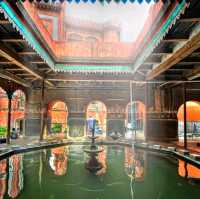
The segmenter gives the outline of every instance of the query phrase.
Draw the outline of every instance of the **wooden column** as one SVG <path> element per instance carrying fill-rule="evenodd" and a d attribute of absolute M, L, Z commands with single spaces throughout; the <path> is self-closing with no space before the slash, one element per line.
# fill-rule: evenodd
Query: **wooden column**
<path fill-rule="evenodd" d="M 45 114 L 44 99 L 44 89 L 45 91 L 44 84 L 45 83 L 44 78 L 42 82 L 41 97 L 41 129 L 40 136 L 40 140 L 43 140 L 44 136 L 45 123 L 44 119 L 45 121 Z"/>
<path fill-rule="evenodd" d="M 136 104 L 136 96 L 135 98 L 136 94 L 136 85 L 137 84 L 133 83 L 132 88 L 132 95 L 133 109 L 133 114 L 134 128 L 134 139 L 136 142 L 137 136 L 136 138 L 137 130 L 136 131 L 137 126 L 136 113 L 136 107 L 137 109 Z"/>
<path fill-rule="evenodd" d="M 8 113 L 7 120 L 7 133 L 6 140 L 7 144 L 10 144 L 10 137 L 11 123 L 11 114 L 12 100 L 12 96 L 13 92 L 9 91 L 7 92 L 8 100 L 8 111 L 7 115 Z"/>
<path fill-rule="evenodd" d="M 132 133 L 131 137 L 133 138 L 133 126 L 134 122 L 133 124 L 134 117 L 133 113 L 134 115 L 133 110 L 133 101 L 134 103 L 133 98 L 133 84 L 131 80 L 130 82 L 130 109 L 131 107 L 130 113 L 131 119 L 130 117 L 131 121 L 131 135 Z M 135 140 L 135 135 L 134 138 Z"/>
<path fill-rule="evenodd" d="M 145 142 L 147 138 L 148 121 L 148 82 L 146 82 L 145 85 L 145 91 L 144 95 L 145 99 L 145 121 L 144 128 L 144 132 Z"/>
<path fill-rule="evenodd" d="M 184 149 L 187 149 L 187 108 L 186 104 L 187 100 L 186 91 L 186 86 L 184 82 L 183 87 L 183 96 L 184 110 Z"/>
<path fill-rule="evenodd" d="M 132 106 L 133 102 L 133 92 L 132 83 L 130 80 L 130 106 L 131 110 L 130 111 L 131 115 L 130 113 L 131 118 L 130 116 L 131 122 L 131 127 L 132 129 L 133 119 L 133 104 Z"/>

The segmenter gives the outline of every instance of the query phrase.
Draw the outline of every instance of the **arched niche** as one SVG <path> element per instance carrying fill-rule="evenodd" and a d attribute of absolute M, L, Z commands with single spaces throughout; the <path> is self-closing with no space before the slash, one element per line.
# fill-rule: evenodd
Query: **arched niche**
<path fill-rule="evenodd" d="M 66 103 L 62 101 L 54 101 L 49 104 L 48 111 L 48 132 L 51 134 L 55 134 L 66 133 L 67 135 L 68 129 L 68 111 Z"/>
<path fill-rule="evenodd" d="M 198 137 L 200 137 L 200 102 L 196 101 L 187 101 L 186 104 L 186 115 L 187 137 L 190 138 L 194 139 Z M 184 135 L 184 104 L 183 104 L 179 107 L 177 115 L 178 121 L 178 133 L 179 139 L 183 139 Z"/>
<path fill-rule="evenodd" d="M 87 120 L 91 117 L 96 119 L 97 121 L 97 126 L 96 124 L 97 129 L 96 133 L 102 135 L 102 136 L 106 136 L 107 126 L 107 109 L 104 103 L 100 101 L 93 101 L 88 104 L 86 112 L 86 120 Z M 87 129 L 86 128 L 87 134 L 89 133 Z"/>
<path fill-rule="evenodd" d="M 25 136 L 25 120 L 26 102 L 26 97 L 25 93 L 21 90 L 20 91 L 19 89 L 15 91 L 12 96 L 12 100 L 11 103 L 12 103 L 11 107 L 12 112 L 11 113 L 11 127 L 12 131 L 17 131 L 19 135 L 23 136 L 24 134 Z"/>
<path fill-rule="evenodd" d="M 125 125 L 126 129 L 125 137 L 128 138 L 133 138 L 134 134 L 133 136 L 134 131 L 138 140 L 139 139 L 143 140 L 145 137 L 144 133 L 145 117 L 145 105 L 140 101 L 135 101 L 127 104 L 126 109 Z"/>

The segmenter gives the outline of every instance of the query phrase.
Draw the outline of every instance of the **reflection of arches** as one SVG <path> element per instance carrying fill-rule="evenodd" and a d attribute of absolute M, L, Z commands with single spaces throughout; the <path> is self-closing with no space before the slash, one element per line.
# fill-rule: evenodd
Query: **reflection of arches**
<path fill-rule="evenodd" d="M 25 115 L 25 103 L 26 99 L 25 94 L 24 92 L 20 90 L 17 90 L 13 93 L 12 98 L 12 106 L 11 123 L 11 127 L 16 129 L 16 130 L 19 134 L 24 135 L 25 131 L 25 119 L 24 121 Z"/>
<path fill-rule="evenodd" d="M 200 136 L 200 102 L 196 101 L 187 101 L 186 104 L 186 108 L 187 112 L 186 114 L 187 128 L 187 135 L 193 137 L 194 135 L 196 136 Z M 183 104 L 179 107 L 177 115 L 178 121 L 178 129 L 179 137 L 183 137 L 184 127 L 184 106 Z"/>
<path fill-rule="evenodd" d="M 185 162 L 186 161 L 178 160 L 178 172 L 181 177 L 184 177 L 192 179 L 200 179 L 200 169 L 192 165 Z"/>
<path fill-rule="evenodd" d="M 136 102 L 132 102 L 132 106 L 131 108 L 131 103 L 129 102 L 126 108 L 126 114 L 125 125 L 127 129 L 137 130 L 137 135 L 139 135 L 141 139 L 144 139 L 144 134 L 145 116 L 145 105 L 140 101 L 134 101 Z M 128 136 L 129 132 L 126 132 L 126 136 L 128 137 L 132 137 L 130 136 L 132 135 Z M 138 134 L 139 132 L 140 134 L 140 135 Z"/>
<path fill-rule="evenodd" d="M 0 137 L 5 137 L 7 132 L 7 123 L 8 107 L 8 98 L 6 93 L 5 90 L 3 90 L 0 86 Z"/>
<path fill-rule="evenodd" d="M 86 116 L 87 120 L 91 117 L 95 118 L 98 122 L 98 124 L 96 125 L 98 129 L 97 128 L 97 133 L 103 134 L 104 136 L 106 135 L 106 131 L 107 125 L 106 126 L 107 120 L 107 109 L 104 103 L 100 101 L 92 101 L 92 103 L 91 101 L 87 107 L 87 111 Z"/>
<path fill-rule="evenodd" d="M 50 166 L 54 172 L 55 175 L 60 176 L 65 175 L 67 170 L 67 158 L 68 148 L 63 146 L 64 147 L 60 147 L 51 149 L 51 156 L 49 162 Z"/>
<path fill-rule="evenodd" d="M 60 133 L 67 132 L 67 124 L 68 112 L 67 107 L 65 103 L 66 102 L 59 101 L 55 101 L 57 102 L 50 103 L 49 106 L 48 114 L 50 118 L 50 132 L 53 133 Z"/>

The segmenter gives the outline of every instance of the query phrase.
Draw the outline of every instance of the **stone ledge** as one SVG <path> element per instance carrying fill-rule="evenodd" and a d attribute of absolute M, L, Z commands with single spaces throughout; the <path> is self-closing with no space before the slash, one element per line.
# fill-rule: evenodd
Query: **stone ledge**
<path fill-rule="evenodd" d="M 134 147 L 140 149 L 151 151 L 153 152 L 166 154 L 174 156 L 176 158 L 181 159 L 199 168 L 200 168 L 200 155 L 194 154 L 190 154 L 190 157 L 189 155 L 189 151 L 185 150 L 180 150 L 177 152 L 175 147 L 161 147 L 161 145 L 151 145 L 147 143 L 137 143 L 133 144 L 132 142 L 124 141 L 117 142 L 115 141 L 101 141 L 96 143 L 99 145 L 118 145 L 130 147 Z M 56 141 L 52 142 L 40 142 L 33 144 L 29 144 L 22 146 L 14 145 L 16 146 L 10 147 L 5 148 L 7 147 L 1 148 L 5 150 L 0 150 L 0 160 L 9 157 L 14 154 L 23 153 L 31 151 L 44 149 L 54 147 L 58 147 L 68 145 L 87 145 L 91 143 L 88 141 L 69 141 L 65 140 L 61 142 Z"/>

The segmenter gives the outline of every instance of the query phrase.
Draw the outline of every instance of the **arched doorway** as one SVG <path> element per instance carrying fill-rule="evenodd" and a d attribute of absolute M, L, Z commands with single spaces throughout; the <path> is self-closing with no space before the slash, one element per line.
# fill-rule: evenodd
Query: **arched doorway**
<path fill-rule="evenodd" d="M 99 101 L 94 101 L 90 102 L 87 108 L 86 118 L 87 120 L 91 117 L 95 118 L 97 121 L 96 129 L 96 133 L 102 135 L 102 136 L 106 136 L 107 122 L 107 109 L 104 103 L 103 103 Z M 89 133 L 88 130 L 87 133 Z"/>
<path fill-rule="evenodd" d="M 20 136 L 25 135 L 25 104 L 26 98 L 24 92 L 20 90 L 16 90 L 13 94 L 12 99 L 12 104 L 11 121 L 11 127 L 12 131 L 16 131 Z"/>
<path fill-rule="evenodd" d="M 3 90 L 0 86 L 0 138 L 4 138 L 6 137 L 7 129 L 7 123 L 8 107 L 8 98 L 6 93 L 5 90 Z"/>
<path fill-rule="evenodd" d="M 194 139 L 199 137 L 200 139 L 200 102 L 196 101 L 188 101 L 186 103 L 186 107 L 187 113 L 186 115 L 187 137 L 190 138 Z M 184 135 L 184 106 L 183 104 L 179 107 L 177 115 L 178 121 L 178 133 L 179 139 L 183 139 Z"/>
<path fill-rule="evenodd" d="M 142 102 L 138 101 L 134 101 L 136 102 L 132 102 L 132 107 L 130 102 L 126 108 L 126 115 L 125 124 L 126 130 L 125 137 L 129 139 L 134 137 L 133 132 L 137 132 L 136 133 L 135 135 L 137 139 L 143 140 L 145 137 L 144 133 L 145 117 L 145 106 Z"/>
<path fill-rule="evenodd" d="M 68 111 L 67 107 L 65 103 L 61 101 L 57 101 L 52 104 L 51 105 L 49 110 L 50 122 L 50 128 L 49 130 L 51 134 L 64 133 L 68 134 L 67 133 L 68 131 L 67 127 Z"/>

